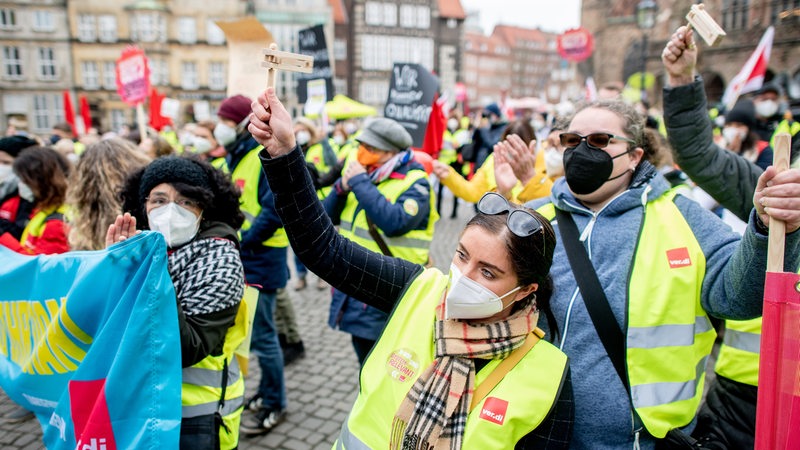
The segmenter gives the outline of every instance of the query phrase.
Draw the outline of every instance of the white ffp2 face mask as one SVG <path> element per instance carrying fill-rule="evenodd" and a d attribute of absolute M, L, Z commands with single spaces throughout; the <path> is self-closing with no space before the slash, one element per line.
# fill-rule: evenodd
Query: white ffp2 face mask
<path fill-rule="evenodd" d="M 21 181 L 18 181 L 18 195 L 23 199 L 27 201 L 32 203 L 36 200 L 32 189 L 28 185 Z"/>
<path fill-rule="evenodd" d="M 563 154 L 557 149 L 552 147 L 545 149 L 544 160 L 547 175 L 552 178 L 560 177 L 564 175 Z"/>
<path fill-rule="evenodd" d="M 214 137 L 221 146 L 226 146 L 232 143 L 236 140 L 237 133 L 236 129 L 231 127 L 226 124 L 222 123 L 218 123 L 215 127 L 213 133 Z"/>
<path fill-rule="evenodd" d="M 479 283 L 463 275 L 455 265 L 451 263 L 449 288 L 445 300 L 445 319 L 480 319 L 490 317 L 504 310 L 502 299 L 518 291 L 522 286 L 516 287 L 500 297 L 493 292 Z"/>
<path fill-rule="evenodd" d="M 184 244 L 192 240 L 198 232 L 200 223 L 200 218 L 190 211 L 171 202 L 166 205 L 151 210 L 148 214 L 148 220 L 150 229 L 160 233 L 164 236 L 169 247 L 176 247 Z"/>

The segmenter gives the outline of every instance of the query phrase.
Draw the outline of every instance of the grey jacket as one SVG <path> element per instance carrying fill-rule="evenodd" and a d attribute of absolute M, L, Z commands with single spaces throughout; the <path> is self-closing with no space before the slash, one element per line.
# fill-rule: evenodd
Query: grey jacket
<path fill-rule="evenodd" d="M 635 436 L 629 396 L 614 369 L 596 332 L 579 291 L 558 231 L 558 240 L 550 272 L 555 288 L 550 303 L 561 333 L 561 338 L 555 342 L 570 357 L 575 403 L 575 422 L 571 449 L 633 449 Z M 556 181 L 550 198 L 529 202 L 526 206 L 535 208 L 551 201 L 556 208 L 570 213 L 583 237 L 591 260 L 620 328 L 626 327 L 629 307 L 628 285 L 645 204 L 665 194 L 670 188 L 669 183 L 646 161 L 637 170 L 632 186 L 595 214 L 577 201 L 568 189 L 564 178 Z M 756 230 L 753 215 L 742 239 L 716 216 L 693 201 L 678 194 L 674 203 L 690 227 L 706 258 L 706 270 L 699 298 L 705 312 L 721 318 L 742 320 L 759 316 L 761 312 L 766 265 L 767 237 Z M 791 233 L 786 240 L 786 267 L 797 267 L 800 250 L 800 233 Z M 640 439 L 641 449 L 653 449 L 656 441 L 645 432 Z M 684 301 L 697 301 L 693 294 L 687 293 Z"/>
<path fill-rule="evenodd" d="M 702 79 L 698 76 L 691 84 L 674 87 L 664 87 L 663 94 L 664 120 L 675 161 L 691 180 L 723 206 L 744 221 L 748 221 L 753 205 L 752 200 L 759 176 L 764 172 L 761 168 L 738 155 L 713 143 L 712 124 L 708 114 L 706 96 Z"/>

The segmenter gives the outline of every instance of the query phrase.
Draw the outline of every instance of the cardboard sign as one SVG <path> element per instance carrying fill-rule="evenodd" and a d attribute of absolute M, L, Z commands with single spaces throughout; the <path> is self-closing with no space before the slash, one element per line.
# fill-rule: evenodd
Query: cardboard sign
<path fill-rule="evenodd" d="M 327 99 L 327 87 L 325 79 L 316 79 L 314 80 L 308 80 L 307 85 L 307 100 L 304 106 L 304 114 L 308 116 L 315 116 L 320 114 L 325 107 Z"/>
<path fill-rule="evenodd" d="M 180 101 L 176 99 L 167 98 L 163 98 L 160 108 L 160 114 L 165 117 L 168 117 L 174 120 L 179 119 L 180 111 Z"/>
<path fill-rule="evenodd" d="M 413 147 L 422 148 L 427 124 L 430 116 L 433 101 L 439 87 L 439 80 L 422 65 L 409 63 L 395 63 L 393 68 L 388 97 L 384 111 L 384 116 L 395 120 L 405 127 L 413 139 Z"/>
<path fill-rule="evenodd" d="M 116 80 L 117 90 L 123 101 L 130 105 L 135 105 L 143 103 L 146 99 L 150 90 L 150 72 L 148 62 L 143 50 L 133 46 L 128 46 L 123 51 L 120 57 L 116 62 Z"/>
<path fill-rule="evenodd" d="M 263 48 L 274 42 L 274 38 L 261 22 L 252 16 L 247 18 L 228 21 L 216 21 L 215 23 L 225 33 L 228 50 L 228 81 L 226 93 L 228 97 L 238 94 L 254 99 L 265 90 L 264 75 L 261 65 L 260 56 Z"/>
<path fill-rule="evenodd" d="M 310 94 L 310 88 L 306 87 L 310 81 L 319 79 L 324 80 L 326 87 L 326 97 L 323 102 L 331 100 L 334 94 L 333 83 L 333 76 L 330 59 L 325 37 L 323 25 L 319 25 L 298 31 L 299 43 L 299 53 L 306 55 L 312 56 L 314 59 L 313 69 L 311 73 L 307 74 L 302 73 L 298 74 L 297 94 L 299 103 L 306 103 Z"/>

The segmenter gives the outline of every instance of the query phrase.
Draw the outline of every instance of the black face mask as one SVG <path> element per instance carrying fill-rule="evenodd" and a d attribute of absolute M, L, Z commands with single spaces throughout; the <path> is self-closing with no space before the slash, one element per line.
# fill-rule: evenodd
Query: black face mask
<path fill-rule="evenodd" d="M 59 135 L 55 135 L 55 134 L 50 136 L 49 141 L 52 145 L 56 144 L 61 138 Z"/>
<path fill-rule="evenodd" d="M 609 178 L 613 170 L 613 160 L 630 152 L 627 151 L 613 157 L 603 150 L 590 148 L 586 142 L 582 141 L 577 147 L 567 148 L 564 153 L 563 159 L 566 182 L 573 193 L 581 195 L 589 194 L 600 188 L 606 182 L 621 177 L 626 171 L 614 177 Z"/>

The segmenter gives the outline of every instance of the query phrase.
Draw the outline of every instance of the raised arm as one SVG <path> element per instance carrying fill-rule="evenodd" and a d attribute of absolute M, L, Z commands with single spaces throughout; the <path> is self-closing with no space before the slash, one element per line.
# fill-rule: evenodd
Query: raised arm
<path fill-rule="evenodd" d="M 291 118 L 270 87 L 253 105 L 253 115 L 249 127 L 250 132 L 264 148 L 260 155 L 265 173 L 275 196 L 275 204 L 294 251 L 303 263 L 312 271 L 341 291 L 386 312 L 390 312 L 405 290 L 410 281 L 422 271 L 422 267 L 401 259 L 389 257 L 370 251 L 350 241 L 338 234 L 316 195 L 300 149 L 295 145 Z"/>

